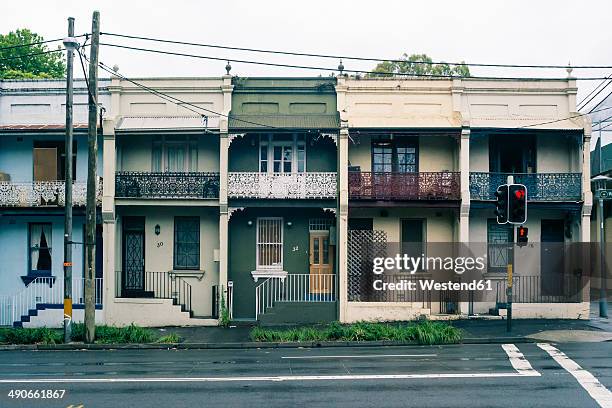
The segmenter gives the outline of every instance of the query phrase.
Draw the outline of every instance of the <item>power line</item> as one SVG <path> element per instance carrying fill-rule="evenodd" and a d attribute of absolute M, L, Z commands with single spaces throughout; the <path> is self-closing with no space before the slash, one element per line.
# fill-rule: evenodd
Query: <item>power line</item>
<path fill-rule="evenodd" d="M 305 53 L 286 51 L 238 47 L 220 45 L 189 42 L 123 34 L 102 32 L 101 35 L 125 38 L 180 45 L 185 45 L 230 50 L 272 54 L 298 56 L 336 59 L 378 62 L 387 61 L 397 63 L 430 64 L 445 64 L 455 66 L 495 67 L 512 68 L 559 68 L 564 69 L 568 68 L 579 69 L 611 69 L 612 66 L 606 66 L 584 65 L 580 66 L 558 65 L 532 65 L 510 64 L 477 63 L 453 62 L 408 61 L 404 60 L 380 58 L 373 58 L 352 56 L 309 53 Z"/>
<path fill-rule="evenodd" d="M 0 58 L 0 62 L 2 62 L 17 59 L 25 58 L 34 56 L 41 55 L 58 52 L 62 52 L 65 50 L 61 49 L 56 49 L 58 50 L 50 50 L 33 53 L 15 56 L 10 57 Z"/>
<path fill-rule="evenodd" d="M 544 125 L 558 122 L 575 118 L 583 116 L 586 116 L 591 113 L 595 113 L 607 110 L 612 109 L 612 106 L 604 108 L 603 108 L 599 110 L 588 112 L 590 113 L 582 113 L 575 115 L 567 117 L 549 121 L 540 123 L 521 126 L 518 128 L 525 128 Z"/>
<path fill-rule="evenodd" d="M 612 81 L 610 81 L 604 86 L 596 93 L 585 102 L 579 109 L 581 109 L 585 107 L 596 97 L 603 91 L 611 84 L 612 84 Z M 597 105 L 593 108 L 595 108 L 599 105 Z M 604 99 L 602 101 L 606 99 L 604 97 Z"/>
<path fill-rule="evenodd" d="M 20 44 L 4 47 L 0 47 L 0 51 L 11 49 L 26 47 L 44 44 L 50 43 L 52 42 L 63 41 L 63 38 L 58 38 L 60 39 L 47 40 L 30 43 L 24 44 Z M 77 38 L 85 36 L 87 34 L 81 34 L 83 35 L 76 36 L 73 38 Z"/>
<path fill-rule="evenodd" d="M 612 74 L 611 74 L 608 76 L 603 80 L 587 95 L 580 101 L 577 104 L 578 107 L 577 110 L 581 109 L 581 106 L 586 99 L 588 98 L 595 92 L 608 80 L 612 79 Z"/>
<path fill-rule="evenodd" d="M 106 43 L 100 43 L 100 45 L 138 51 L 193 58 L 241 63 L 285 68 L 302 69 L 325 71 L 338 71 L 338 68 L 286 64 L 225 58 L 183 53 L 153 49 Z M 379 72 L 362 70 L 344 69 L 341 71 L 359 74 L 368 74 L 382 76 L 395 76 L 416 77 L 439 78 L 457 79 L 461 78 L 466 79 L 504 80 L 530 80 L 553 81 L 568 81 L 570 78 L 544 78 L 498 77 L 473 76 L 467 77 L 456 75 L 426 74 L 415 74 L 387 72 Z M 601 80 L 601 77 L 585 77 L 583 78 L 572 78 L 572 80 Z"/>

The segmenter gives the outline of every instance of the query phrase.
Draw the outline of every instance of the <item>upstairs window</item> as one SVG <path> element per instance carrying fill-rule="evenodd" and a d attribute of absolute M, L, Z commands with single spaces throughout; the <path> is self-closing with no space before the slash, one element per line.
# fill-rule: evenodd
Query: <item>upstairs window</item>
<path fill-rule="evenodd" d="M 152 149 L 152 172 L 197 172 L 198 168 L 198 147 L 197 140 L 194 136 L 188 138 L 180 136 L 159 136 L 154 139 Z"/>
<path fill-rule="evenodd" d="M 266 173 L 293 173 L 306 171 L 306 148 L 304 135 L 295 135 L 264 135 L 260 137 L 259 156 L 259 171 Z"/>
<path fill-rule="evenodd" d="M 46 141 L 42 142 L 34 142 L 33 151 L 33 181 L 60 181 L 65 179 L 65 169 L 66 165 L 65 144 L 63 141 Z M 72 179 L 76 180 L 76 159 L 77 151 L 76 142 L 73 142 L 72 165 Z"/>
<path fill-rule="evenodd" d="M 388 172 L 411 173 L 418 172 L 418 144 L 414 138 L 406 138 L 408 139 L 382 140 L 372 142 L 372 172 Z"/>

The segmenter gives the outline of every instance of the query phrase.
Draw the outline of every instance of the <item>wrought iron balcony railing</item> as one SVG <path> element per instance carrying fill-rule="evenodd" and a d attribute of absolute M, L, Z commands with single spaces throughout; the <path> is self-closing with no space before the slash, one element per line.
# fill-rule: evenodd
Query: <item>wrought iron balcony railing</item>
<path fill-rule="evenodd" d="M 230 172 L 228 175 L 228 195 L 232 198 L 252 198 L 275 199 L 324 199 L 335 198 L 337 194 L 337 173 L 331 172 L 274 173 L 241 172 Z"/>
<path fill-rule="evenodd" d="M 513 175 L 515 183 L 524 184 L 527 188 L 529 201 L 578 201 L 582 200 L 582 173 L 502 173 L 472 172 L 470 175 L 470 194 L 472 200 L 495 200 L 494 194 L 499 185 L 506 184 L 508 175 Z"/>
<path fill-rule="evenodd" d="M 0 206 L 11 207 L 29 207 L 52 206 L 64 206 L 65 200 L 65 185 L 64 181 L 46 181 L 22 182 L 0 181 Z M 86 206 L 86 182 L 73 182 L 73 195 L 72 197 L 74 206 Z M 101 203 L 102 185 L 102 179 L 99 179 L 97 190 L 97 199 L 99 205 Z"/>
<path fill-rule="evenodd" d="M 205 173 L 201 172 L 117 172 L 115 178 L 115 197 L 120 198 L 170 199 L 214 199 L 219 197 L 219 174 L 210 172 Z"/>
<path fill-rule="evenodd" d="M 410 173 L 388 172 L 349 172 L 349 198 L 365 200 L 460 200 L 460 174 L 456 172 L 428 172 Z"/>

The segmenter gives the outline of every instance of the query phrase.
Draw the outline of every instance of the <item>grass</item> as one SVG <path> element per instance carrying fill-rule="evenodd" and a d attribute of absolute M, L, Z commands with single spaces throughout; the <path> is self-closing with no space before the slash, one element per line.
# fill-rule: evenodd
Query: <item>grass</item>
<path fill-rule="evenodd" d="M 175 333 L 170 333 L 160 337 L 155 334 L 153 330 L 134 325 L 133 324 L 125 327 L 105 326 L 107 325 L 96 326 L 95 335 L 95 343 L 100 344 L 130 344 L 151 343 L 155 342 L 160 343 L 178 343 L 182 339 Z M 63 343 L 63 332 L 61 329 L 41 328 L 2 328 L 0 331 L 0 344 L 59 344 Z M 85 338 L 85 326 L 81 323 L 74 323 L 72 326 L 72 340 L 76 342 L 82 342 Z"/>
<path fill-rule="evenodd" d="M 318 341 L 372 341 L 389 340 L 410 342 L 427 345 L 438 344 L 451 344 L 460 342 L 463 336 L 462 331 L 447 323 L 439 322 L 424 321 L 412 323 L 372 323 L 362 322 L 346 325 L 342 325 L 336 322 L 321 326 L 309 326 L 276 330 L 256 327 L 251 331 L 250 336 L 253 341 L 260 342 L 295 342 Z"/>

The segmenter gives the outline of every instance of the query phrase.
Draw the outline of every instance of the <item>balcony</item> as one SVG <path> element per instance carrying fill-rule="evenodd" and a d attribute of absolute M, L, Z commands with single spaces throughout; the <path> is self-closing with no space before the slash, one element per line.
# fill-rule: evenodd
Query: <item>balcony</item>
<path fill-rule="evenodd" d="M 337 173 L 333 172 L 276 173 L 240 172 L 229 172 L 228 177 L 228 195 L 232 198 L 286 199 L 334 199 L 337 194 Z"/>
<path fill-rule="evenodd" d="M 64 181 L 50 181 L 20 182 L 0 181 L 0 206 L 7 207 L 27 207 L 64 206 L 65 200 L 65 186 Z M 72 197 L 74 206 L 86 206 L 86 182 L 75 182 L 73 185 L 73 193 Z M 102 183 L 102 179 L 99 179 L 96 196 L 98 204 L 101 204 Z"/>
<path fill-rule="evenodd" d="M 410 173 L 388 172 L 349 172 L 349 198 L 360 200 L 460 200 L 460 174 L 456 172 L 428 172 Z"/>
<path fill-rule="evenodd" d="M 508 175 L 513 175 L 515 183 L 524 184 L 527 188 L 529 201 L 578 201 L 582 200 L 582 173 L 502 173 L 472 172 L 470 175 L 470 194 L 472 200 L 495 200 L 494 194 L 499 185 L 506 184 Z"/>
<path fill-rule="evenodd" d="M 187 172 L 117 172 L 115 178 L 115 197 L 120 198 L 159 199 L 215 199 L 219 197 L 219 173 Z"/>

